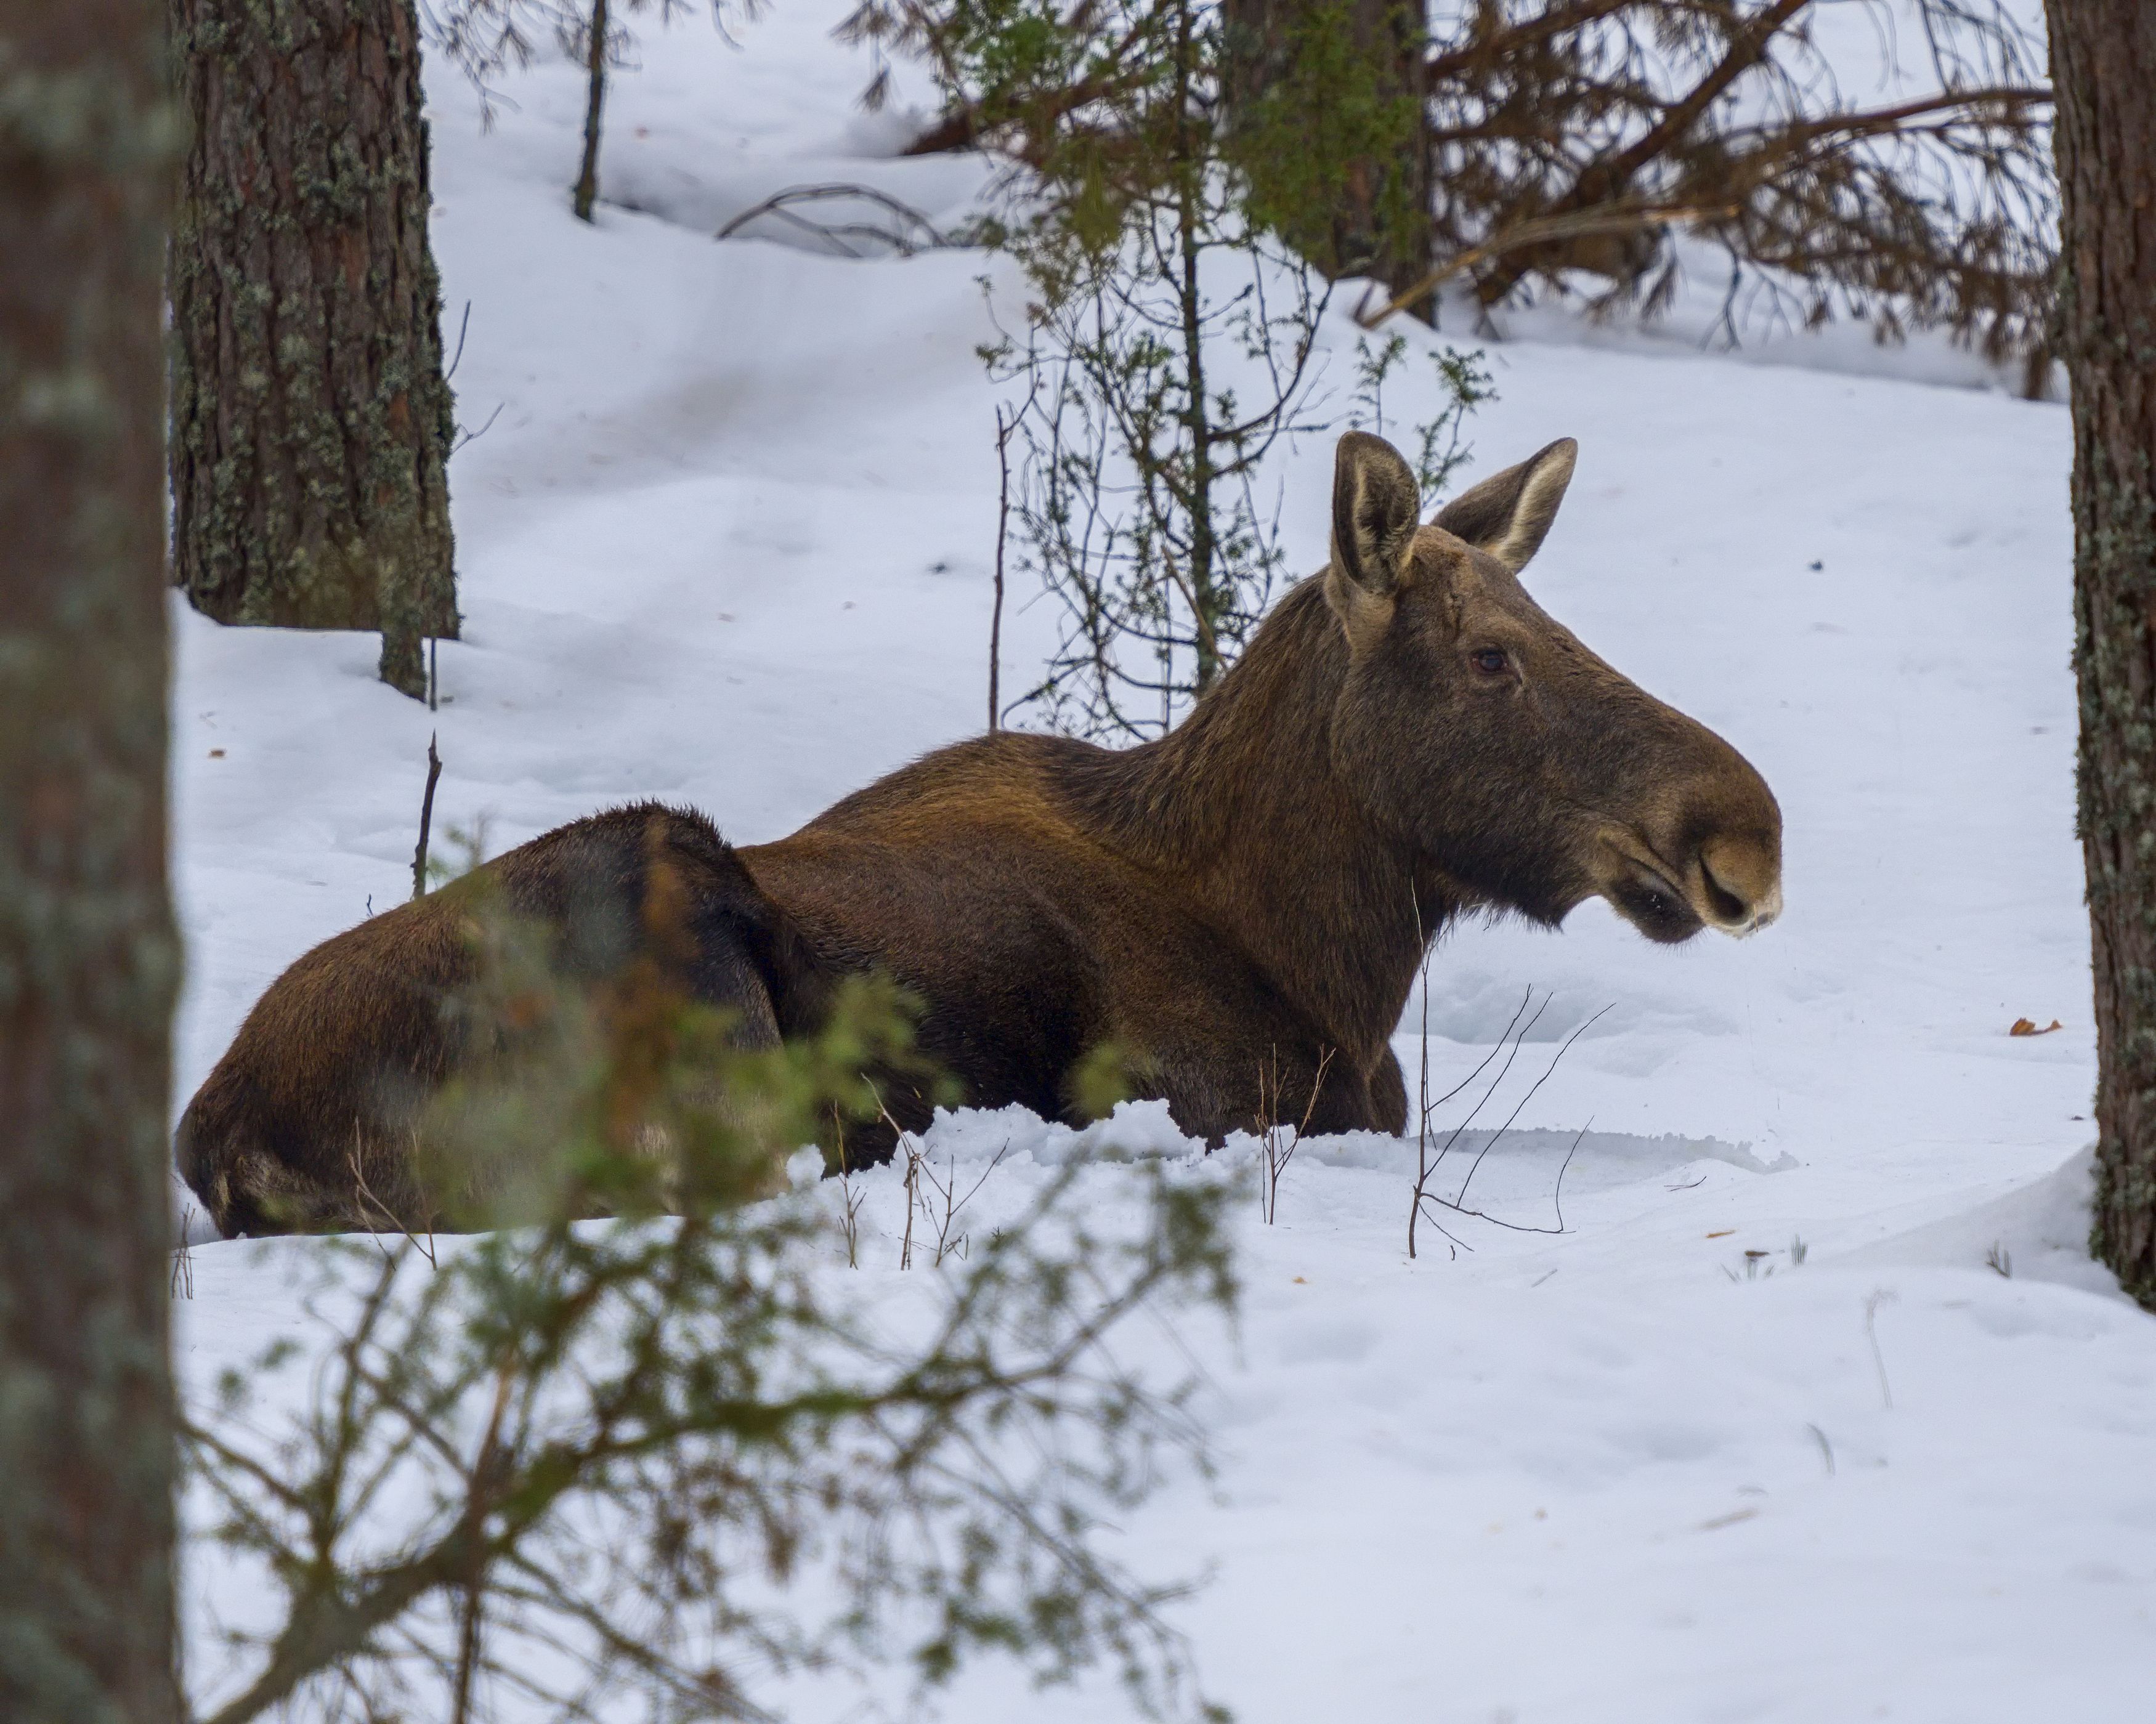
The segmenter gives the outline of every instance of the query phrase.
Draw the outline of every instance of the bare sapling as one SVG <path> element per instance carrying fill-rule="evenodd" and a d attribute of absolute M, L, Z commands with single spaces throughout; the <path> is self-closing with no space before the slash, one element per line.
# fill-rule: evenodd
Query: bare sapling
<path fill-rule="evenodd" d="M 841 1202 L 840 1231 L 846 1248 L 847 1266 L 851 1270 L 859 1268 L 859 1216 L 866 1193 L 856 1191 L 853 1184 L 847 1141 L 837 1109 L 832 1111 L 834 1140 L 836 1143 Z"/>
<path fill-rule="evenodd" d="M 1260 1203 L 1262 1220 L 1269 1226 L 1276 1223 L 1280 1180 L 1306 1137 L 1327 1070 L 1337 1049 L 1327 1046 L 1322 1050 L 1302 1118 L 1292 1127 L 1284 1124 L 1278 1115 L 1281 1085 L 1276 1054 L 1269 1066 L 1261 1066 L 1259 1081 L 1261 1118 L 1265 1121 L 1260 1143 Z"/>
<path fill-rule="evenodd" d="M 913 1239 L 916 1213 L 922 1196 L 922 1171 L 926 1151 L 921 1139 L 901 1127 L 879 1101 L 879 1116 L 895 1134 L 894 1159 L 902 1158 L 905 1167 L 903 1187 L 906 1201 L 899 1266 L 901 1271 L 910 1270 L 912 1265 Z"/>
<path fill-rule="evenodd" d="M 1501 1125 L 1476 1152 L 1456 1195 L 1447 1198 L 1434 1188 L 1434 1181 L 1450 1154 L 1504 1083 L 1527 1037 L 1554 997 L 1548 993 L 1534 1009 L 1531 985 L 1497 1042 L 1469 1075 L 1435 1101 L 1429 1099 L 1428 1036 L 1428 968 L 1426 958 L 1423 970 L 1422 1051 L 1418 1101 L 1417 1178 L 1413 1188 L 1409 1226 L 1409 1256 L 1416 1257 L 1418 1224 L 1425 1218 L 1444 1234 L 1455 1252 L 1465 1244 L 1428 1212 L 1435 1208 L 1460 1218 L 1484 1220 L 1512 1231 L 1560 1234 L 1565 1230 L 1562 1211 L 1562 1185 L 1572 1160 L 1593 1122 L 1582 1126 L 1560 1166 L 1553 1197 L 1555 1220 L 1553 1225 L 1532 1225 L 1505 1219 L 1467 1205 L 1467 1193 L 1483 1161 L 1514 1126 L 1522 1111 L 1555 1071 L 1570 1047 L 1612 1008 L 1604 1006 L 1577 1026 L 1560 1044 L 1545 1070 L 1526 1090 Z M 1472 1107 L 1431 1154 L 1433 1137 L 1430 1122 L 1435 1111 L 1472 1085 L 1502 1054 L 1503 1062 Z"/>
<path fill-rule="evenodd" d="M 965 1256 L 969 1241 L 964 1234 L 952 1238 L 957 1218 L 1010 1152 L 1008 1139 L 963 1196 L 958 1196 L 957 1159 L 954 1152 L 940 1178 L 923 1139 L 901 1128 L 886 1110 L 880 1116 L 896 1137 L 896 1156 L 904 1158 L 903 1188 L 906 1197 L 906 1218 L 901 1240 L 900 1270 L 912 1268 L 916 1213 L 937 1229 L 931 1267 L 941 1268 L 947 1258 Z"/>
<path fill-rule="evenodd" d="M 192 1300 L 194 1293 L 193 1260 L 192 1255 L 192 1234 L 193 1224 L 200 1212 L 192 1203 L 185 1206 L 176 1230 L 177 1244 L 172 1250 L 169 1294 L 172 1298 Z"/>
<path fill-rule="evenodd" d="M 987 729 L 993 733 L 1000 727 L 1000 638 L 1005 592 L 1006 560 L 1010 502 L 1009 439 L 1025 408 L 1008 411 L 1000 403 L 995 411 L 997 430 L 996 444 L 998 465 L 998 509 L 994 557 L 993 598 L 988 661 Z"/>
<path fill-rule="evenodd" d="M 921 1159 L 919 1178 L 926 1213 L 937 1229 L 932 1267 L 941 1268 L 947 1258 L 965 1259 L 970 1249 L 970 1234 L 952 1233 L 957 1216 L 986 1183 L 1010 1151 L 1008 1139 L 963 1197 L 957 1194 L 957 1165 L 955 1152 L 940 1179 L 931 1160 L 924 1155 Z"/>
<path fill-rule="evenodd" d="M 1429 959 L 1426 953 L 1421 968 L 1421 1044 L 1418 1096 L 1418 1176 L 1413 1190 L 1408 1233 L 1408 1254 L 1411 1261 L 1417 1256 L 1417 1230 L 1429 1185 L 1460 1136 L 1476 1115 L 1472 1111 L 1432 1157 L 1430 1121 L 1433 1113 L 1475 1082 L 1509 1043 L 1515 1054 L 1518 1045 L 1511 1039 L 1532 998 L 1531 987 L 1497 1043 L 1467 1076 L 1434 1101 L 1430 1096 L 1429 1042 Z M 1448 1232 L 1445 1235 L 1456 1251 L 1462 1244 Z M 1431 1222 L 1444 1233 L 1441 1224 Z"/>

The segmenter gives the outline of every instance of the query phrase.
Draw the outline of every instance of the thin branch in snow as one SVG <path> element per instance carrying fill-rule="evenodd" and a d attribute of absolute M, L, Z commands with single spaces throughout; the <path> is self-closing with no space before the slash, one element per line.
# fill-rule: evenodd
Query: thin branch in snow
<path fill-rule="evenodd" d="M 1876 1314 L 1881 1304 L 1892 1302 L 1897 1296 L 1890 1290 L 1874 1290 L 1866 1300 L 1865 1306 L 1865 1323 L 1866 1336 L 1872 1354 L 1886 1410 L 1892 1410 L 1893 1402 L 1887 1371 L 1876 1331 Z"/>

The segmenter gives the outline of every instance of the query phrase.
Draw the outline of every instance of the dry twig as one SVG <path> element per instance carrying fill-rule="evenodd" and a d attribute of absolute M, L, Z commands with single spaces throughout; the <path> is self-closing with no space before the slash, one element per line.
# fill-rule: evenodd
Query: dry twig
<path fill-rule="evenodd" d="M 949 243 L 925 215 L 900 200 L 874 187 L 858 184 L 831 183 L 787 187 L 730 219 L 714 235 L 721 241 L 733 237 L 751 223 L 768 216 L 829 244 L 837 254 L 856 259 L 870 254 L 855 249 L 855 242 L 870 241 L 905 257 Z M 820 223 L 801 214 L 795 207 L 835 201 L 862 201 L 876 206 L 892 216 L 895 225 L 885 228 L 872 222 Z"/>
<path fill-rule="evenodd" d="M 436 788 L 443 766 L 437 750 L 437 736 L 431 733 L 428 754 L 429 769 L 423 799 L 418 833 L 413 865 L 413 885 L 412 897 L 415 900 L 425 895 L 426 878 L 432 817 Z"/>

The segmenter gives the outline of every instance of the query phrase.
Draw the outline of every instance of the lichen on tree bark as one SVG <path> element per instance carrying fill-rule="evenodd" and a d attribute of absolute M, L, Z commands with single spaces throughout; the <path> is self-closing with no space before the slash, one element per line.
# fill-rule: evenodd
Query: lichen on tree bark
<path fill-rule="evenodd" d="M 2156 15 L 2139 0 L 2050 0 L 2062 214 L 2061 351 L 2070 369 L 2074 432 L 2075 659 L 2079 700 L 2078 829 L 2085 851 L 2098 1050 L 2097 1192 L 2092 1246 L 2138 1299 L 2156 1310 L 2156 493 L 2152 492 L 2151 454 L 2156 449 Z"/>
<path fill-rule="evenodd" d="M 175 577 L 198 609 L 223 623 L 382 631 L 383 679 L 414 695 L 424 690 L 422 639 L 458 633 L 445 465 L 454 429 L 440 349 L 439 281 L 428 240 L 429 190 L 413 0 L 171 0 L 181 97 L 193 126 L 172 245 L 172 435 Z"/>

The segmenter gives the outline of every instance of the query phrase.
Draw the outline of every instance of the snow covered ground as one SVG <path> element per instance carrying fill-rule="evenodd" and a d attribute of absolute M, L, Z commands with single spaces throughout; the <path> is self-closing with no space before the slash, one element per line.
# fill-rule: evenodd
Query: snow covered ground
<path fill-rule="evenodd" d="M 1213 1692 L 1247 1721 L 2139 1720 L 2156 1661 L 2156 1329 L 2083 1256 L 2092 1046 L 2072 801 L 2066 416 L 2057 406 L 1860 374 L 1851 343 L 1742 364 L 1661 342 L 1511 341 L 1488 350 L 1500 395 L 1471 423 L 1480 471 L 1568 434 L 1582 442 L 1578 479 L 1529 585 L 1620 670 L 1732 738 L 1773 784 L 1786 816 L 1788 915 L 1758 939 L 1655 948 L 1594 905 L 1561 932 L 1465 926 L 1439 950 L 1427 1002 L 1434 1094 L 1475 1067 L 1530 986 L 1553 1000 L 1481 1125 L 1500 1120 L 1571 1029 L 1606 1007 L 1475 1178 L 1477 1205 L 1527 1226 L 1553 1226 L 1556 1162 L 1581 1127 L 1557 1234 L 1466 1220 L 1404 1257 L 1411 1146 L 1367 1139 L 1309 1146 L 1285 1177 L 1275 1226 L 1246 1205 L 1241 1335 L 1205 1351 L 1220 1477 L 1174 1485 L 1124 1531 L 1120 1553 L 1145 1572 L 1215 1576 L 1178 1614 Z M 303 949 L 405 895 L 429 732 L 447 762 L 435 818 L 500 849 L 605 803 L 644 794 L 694 802 L 742 842 L 780 836 L 843 793 L 982 722 L 996 479 L 978 254 L 859 261 L 715 228 L 787 185 L 865 182 L 947 221 L 979 192 L 978 163 L 890 157 L 903 122 L 855 110 L 870 64 L 827 39 L 839 3 L 781 6 L 727 47 L 701 19 L 655 34 L 613 90 L 598 224 L 568 216 L 583 92 L 567 66 L 516 74 L 490 133 L 454 72 L 434 69 L 436 233 L 463 418 L 480 434 L 452 464 L 466 639 L 442 647 L 437 714 L 376 683 L 372 638 L 219 629 L 176 603 L 177 857 L 191 971 L 180 1033 L 180 1096 L 199 1083 L 257 993 Z M 200 1244 L 179 1327 L 192 1381 L 300 1321 L 276 1246 Z M 965 1721 L 1127 1716 L 1109 1685 L 1035 1700 L 985 1669 L 947 1698 Z M 973 1117 L 937 1137 L 963 1162 L 1019 1144 L 995 1177 L 1017 1200 L 1069 1142 L 1023 1121 Z M 1312 439 L 1285 469 L 1291 564 L 1322 562 L 1330 439 Z M 1020 593 L 1004 628 L 1006 685 L 1039 663 L 1053 618 Z M 808 1688 L 762 1698 L 838 1717 L 860 1696 Z M 897 1225 L 895 1181 L 872 1178 L 871 1229 Z M 1411 1080 L 1422 1054 L 1419 999 L 1397 1044 Z M 863 1276 L 896 1275 L 896 1244 L 876 1234 Z M 1174 1149 L 1142 1110 L 1124 1139 Z"/>

